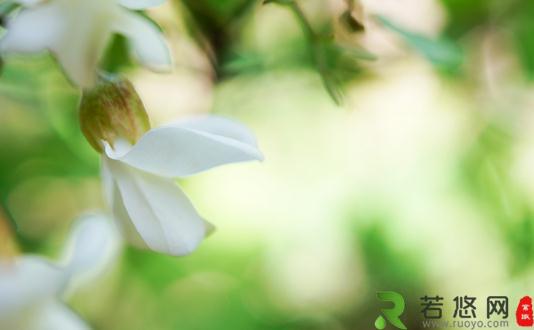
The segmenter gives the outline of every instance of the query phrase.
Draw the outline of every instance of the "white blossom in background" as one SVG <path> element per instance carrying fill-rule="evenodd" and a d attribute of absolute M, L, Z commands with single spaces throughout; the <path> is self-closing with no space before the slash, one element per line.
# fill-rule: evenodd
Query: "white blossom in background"
<path fill-rule="evenodd" d="M 191 253 L 199 244 L 210 230 L 211 226 L 200 217 L 188 199 L 172 178 L 188 176 L 222 164 L 263 159 L 252 133 L 242 125 L 227 119 L 215 116 L 206 116 L 168 125 L 150 130 L 143 135 L 133 146 L 124 140 L 115 140 L 113 149 L 106 141 L 102 164 L 102 172 L 107 199 L 125 236 L 132 244 L 175 256 Z"/>
<path fill-rule="evenodd" d="M 162 34 L 152 22 L 132 11 L 144 9 L 161 4 L 165 0 L 17 0 L 24 7 L 7 22 L 7 32 L 0 41 L 0 53 L 36 53 L 46 50 L 51 51 L 62 65 L 68 77 L 77 85 L 84 88 L 92 86 L 95 81 L 97 66 L 111 37 L 115 33 L 123 35 L 128 38 L 134 55 L 141 63 L 150 68 L 158 71 L 171 69 L 171 61 L 170 54 Z"/>
<path fill-rule="evenodd" d="M 12 259 L 0 260 L 0 329 L 33 330 L 67 330 L 90 329 L 85 323 L 61 301 L 62 296 L 74 289 L 85 280 L 91 280 L 113 261 L 118 252 L 119 242 L 117 234 L 110 220 L 104 217 L 95 215 L 82 218 L 78 221 L 65 251 L 62 262 L 54 263 L 42 257 L 31 255 L 18 256 Z"/>

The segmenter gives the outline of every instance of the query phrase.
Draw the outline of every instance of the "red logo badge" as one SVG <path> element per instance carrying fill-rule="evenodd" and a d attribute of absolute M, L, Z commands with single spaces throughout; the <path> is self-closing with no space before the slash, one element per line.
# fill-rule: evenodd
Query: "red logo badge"
<path fill-rule="evenodd" d="M 516 311 L 516 320 L 518 325 L 524 327 L 529 327 L 533 326 L 534 322 L 533 317 L 533 312 L 532 299 L 528 296 L 524 296 L 520 301 Z"/>

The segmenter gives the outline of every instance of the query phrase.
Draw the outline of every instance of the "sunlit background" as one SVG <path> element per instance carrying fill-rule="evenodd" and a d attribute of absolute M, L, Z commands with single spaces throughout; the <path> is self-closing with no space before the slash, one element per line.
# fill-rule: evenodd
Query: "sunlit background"
<path fill-rule="evenodd" d="M 68 303 L 96 329 L 372 329 L 381 305 L 375 296 L 377 290 L 393 290 L 404 294 L 408 307 L 403 319 L 409 329 L 421 329 L 420 296 L 438 294 L 445 297 L 445 318 L 452 318 L 453 298 L 458 295 L 477 295 L 482 318 L 487 295 L 509 295 L 512 319 L 516 301 L 534 290 L 534 84 L 534 2 L 518 0 L 365 0 L 352 13 L 364 26 L 364 31 L 351 31 L 340 19 L 348 4 L 342 0 L 303 0 L 299 2 L 311 25 L 358 54 L 349 69 L 340 58 L 326 58 L 328 69 L 337 70 L 333 83 L 310 57 L 310 41 L 293 13 L 283 6 L 248 0 L 176 0 L 147 13 L 161 25 L 174 52 L 175 66 L 173 74 L 156 74 L 131 65 L 116 65 L 122 53 L 120 38 L 109 49 L 105 66 L 119 70 L 133 81 L 155 126 L 195 113 L 214 113 L 245 122 L 256 134 L 266 161 L 228 166 L 179 181 L 201 214 L 218 228 L 191 256 L 176 258 L 126 247 L 114 266 L 97 282 L 77 293 Z M 83 211 L 106 210 L 100 187 L 99 158 L 80 133 L 77 114 L 78 94 L 49 55 L 5 58 L 0 81 L 0 249 L 4 255 L 33 252 L 55 258 L 74 219 Z"/>

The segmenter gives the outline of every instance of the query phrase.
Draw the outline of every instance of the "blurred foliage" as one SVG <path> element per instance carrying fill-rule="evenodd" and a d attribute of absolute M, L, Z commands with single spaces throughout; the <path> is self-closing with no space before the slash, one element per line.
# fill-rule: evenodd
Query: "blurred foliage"
<path fill-rule="evenodd" d="M 463 60 L 462 52 L 458 46 L 447 39 L 433 40 L 422 35 L 408 31 L 390 21 L 386 18 L 379 15 L 378 20 L 387 28 L 398 34 L 411 46 L 435 66 L 444 70 L 453 72 L 458 70 Z"/>
<path fill-rule="evenodd" d="M 489 1 L 482 0 L 478 0 L 466 2 L 461 0 L 441 0 L 447 10 L 450 18 L 446 30 L 447 35 L 457 40 L 468 36 L 477 30 L 497 28 L 503 31 L 507 31 L 512 36 L 516 51 L 520 58 L 524 68 L 524 72 L 527 78 L 534 79 L 534 39 L 531 37 L 534 32 L 534 22 L 532 18 L 534 14 L 534 2 L 518 0 L 504 1 L 493 0 Z"/>
<path fill-rule="evenodd" d="M 519 273 L 528 271 L 534 262 L 534 242 L 532 238 L 534 234 L 534 214 L 531 205 L 520 192 L 510 176 L 512 172 L 512 147 L 514 140 L 513 133 L 498 124 L 488 124 L 480 133 L 475 141 L 466 154 L 460 168 L 461 175 L 460 180 L 471 195 L 487 213 L 487 217 L 494 221 L 509 249 L 512 273 Z"/>
<path fill-rule="evenodd" d="M 240 28 L 257 3 L 255 0 L 226 0 L 222 1 L 212 0 L 185 0 L 180 3 L 187 9 L 186 21 L 188 25 L 190 33 L 195 36 L 200 45 L 209 53 L 212 54 L 212 60 L 216 68 L 223 64 L 222 61 L 235 46 L 235 42 L 239 40 Z M 222 72 L 218 72 L 221 77 L 223 76 Z"/>
<path fill-rule="evenodd" d="M 0 26 L 4 26 L 6 22 L 7 15 L 8 15 L 14 10 L 18 8 L 18 4 L 12 1 L 3 1 L 1 2 L 0 3 Z"/>
<path fill-rule="evenodd" d="M 10 60 L 4 67 L 0 84 L 0 95 L 4 107 L 2 115 L 3 128 L 0 132 L 0 198 L 2 207 L 10 214 L 10 208 L 6 206 L 9 194 L 20 184 L 42 177 L 61 177 L 73 179 L 79 177 L 93 177 L 98 174 L 98 156 L 94 153 L 85 140 L 79 128 L 77 110 L 79 96 L 77 91 L 71 87 L 50 57 L 42 57 L 29 62 L 24 60 Z M 32 251 L 37 243 L 27 237 L 19 236 L 24 251 Z M 37 77 L 27 73 L 32 71 L 42 73 Z M 15 232 L 21 236 L 20 231 Z"/>
<path fill-rule="evenodd" d="M 301 27 L 308 46 L 309 62 L 318 72 L 328 93 L 335 103 L 341 105 L 343 98 L 343 87 L 347 82 L 355 79 L 360 71 L 358 60 L 374 60 L 375 56 L 364 50 L 356 46 L 348 45 L 339 45 L 333 37 L 332 27 L 323 25 L 318 29 L 314 28 L 297 1 L 291 0 L 275 0 L 273 1 L 265 1 L 264 4 L 275 3 L 285 6 L 291 11 Z M 350 27 L 351 32 L 360 32 L 364 28 L 358 29 L 353 27 L 360 22 L 353 20 L 349 21 L 353 23 Z"/>
<path fill-rule="evenodd" d="M 366 271 L 366 276 L 369 280 L 365 289 L 365 296 L 359 298 L 367 303 L 357 311 L 351 310 L 350 315 L 346 315 L 346 328 L 350 328 L 351 324 L 373 324 L 377 316 L 376 311 L 382 307 L 376 297 L 376 292 L 388 287 L 404 296 L 406 301 L 406 312 L 402 319 L 409 320 L 405 325 L 410 329 L 418 329 L 422 327 L 418 322 L 420 318 L 420 307 L 418 298 L 428 292 L 425 276 L 420 258 L 420 253 L 416 251 L 406 251 L 400 250 L 392 244 L 394 234 L 387 230 L 387 222 L 391 217 L 378 216 L 371 218 L 371 225 L 355 230 L 354 239 L 357 250 L 361 251 L 363 259 L 363 266 Z M 357 223 L 367 220 L 357 216 L 353 222 Z"/>

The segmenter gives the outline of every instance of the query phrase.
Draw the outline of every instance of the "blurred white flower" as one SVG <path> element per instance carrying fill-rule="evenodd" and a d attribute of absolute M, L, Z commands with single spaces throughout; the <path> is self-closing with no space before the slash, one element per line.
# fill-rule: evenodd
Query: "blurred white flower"
<path fill-rule="evenodd" d="M 115 140 L 113 149 L 106 141 L 102 172 L 107 199 L 124 234 L 131 243 L 139 247 L 146 247 L 159 252 L 177 256 L 190 253 L 195 249 L 210 230 L 210 226 L 198 214 L 188 199 L 171 178 L 188 176 L 222 164 L 263 159 L 252 133 L 242 125 L 224 118 L 213 116 L 206 116 L 168 125 L 148 131 L 132 146 L 124 140 Z"/>
<path fill-rule="evenodd" d="M 32 53 L 49 50 L 55 55 L 72 81 L 80 87 L 90 87 L 95 81 L 95 72 L 98 64 L 112 35 L 116 33 L 126 36 L 130 41 L 134 55 L 146 66 L 155 70 L 166 70 L 171 68 L 171 61 L 170 54 L 162 34 L 155 25 L 145 18 L 131 11 L 143 9 L 160 4 L 163 0 L 24 0 L 17 0 L 24 8 L 7 23 L 7 32 L 0 42 L 0 51 L 6 53 Z"/>
<path fill-rule="evenodd" d="M 7 260 L 0 260 L 0 329 L 33 330 L 66 330 L 89 329 L 87 325 L 73 312 L 61 302 L 61 296 L 75 287 L 80 279 L 90 280 L 112 261 L 118 252 L 118 236 L 109 219 L 99 216 L 88 216 L 79 220 L 72 234 L 62 262 L 54 263 L 38 256 L 26 255 Z"/>

